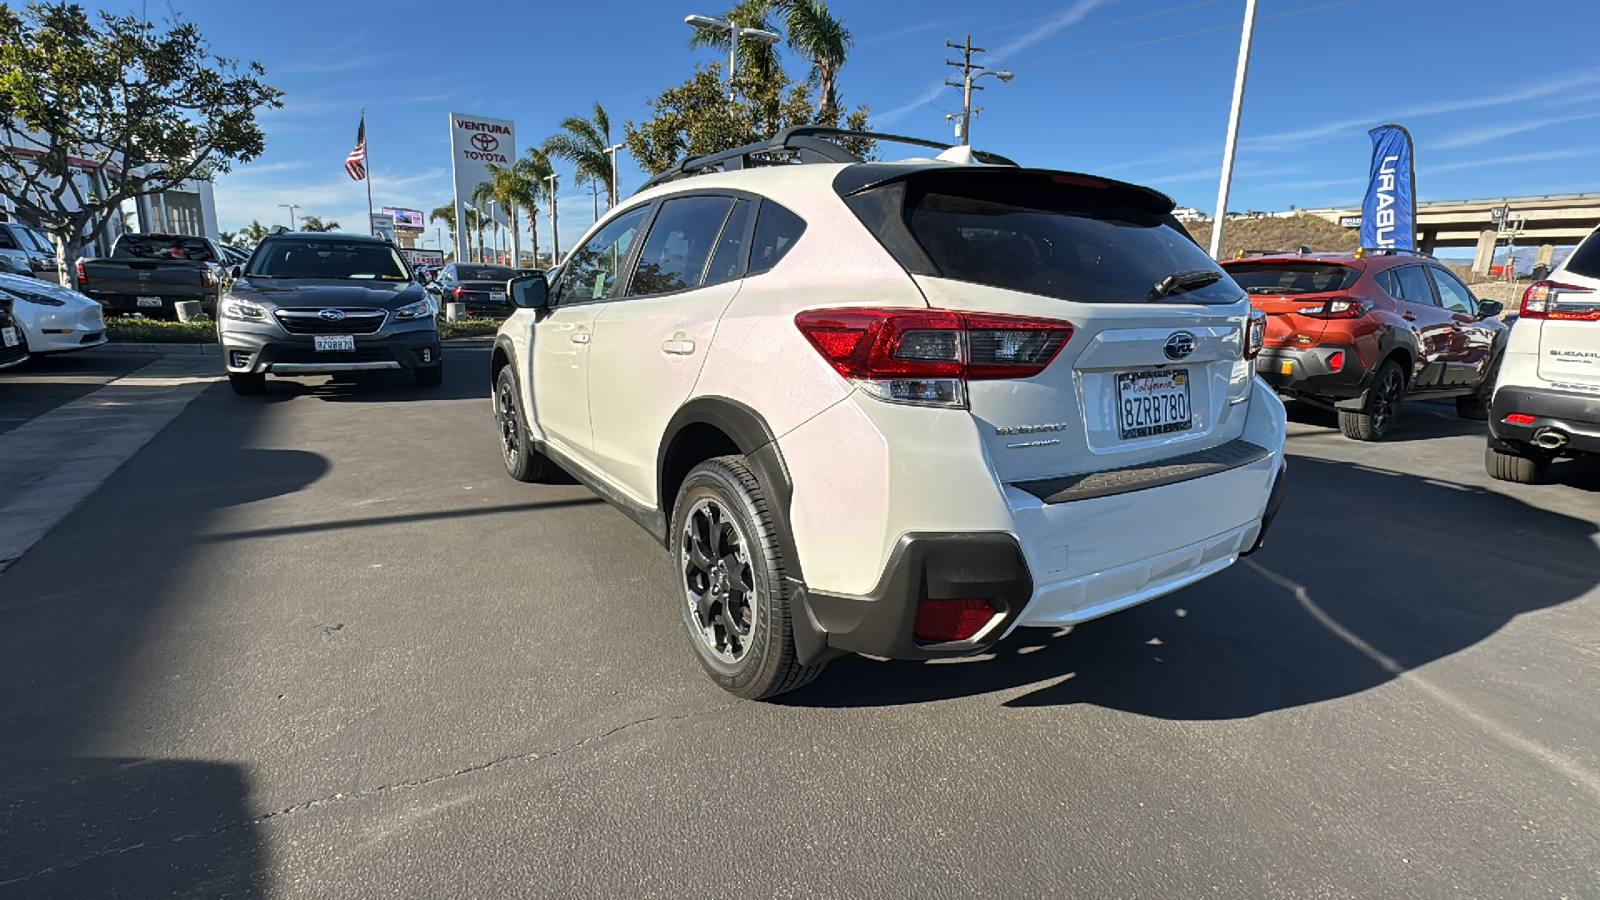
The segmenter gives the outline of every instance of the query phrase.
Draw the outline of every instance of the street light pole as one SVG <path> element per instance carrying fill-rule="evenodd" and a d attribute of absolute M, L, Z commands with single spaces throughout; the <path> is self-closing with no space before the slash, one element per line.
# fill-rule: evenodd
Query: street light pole
<path fill-rule="evenodd" d="M 685 23 L 698 28 L 729 32 L 730 50 L 727 74 L 728 98 L 731 104 L 736 98 L 733 81 L 737 60 L 738 42 L 741 37 L 751 38 L 765 44 L 775 44 L 782 40 L 781 35 L 762 29 L 735 26 L 730 21 L 699 15 L 690 15 L 685 18 Z"/>
<path fill-rule="evenodd" d="M 553 173 L 543 178 L 550 183 L 549 197 L 550 199 L 549 206 L 552 229 L 552 268 L 560 264 L 560 250 L 558 228 L 557 202 L 558 182 L 559 174 Z"/>
<path fill-rule="evenodd" d="M 285 207 L 289 209 L 289 213 L 291 220 L 290 231 L 296 231 L 295 210 L 300 207 L 296 204 L 277 204 L 281 207 Z"/>
<path fill-rule="evenodd" d="M 614 207 L 619 199 L 620 189 L 618 178 L 617 153 L 626 146 L 622 142 L 608 147 L 604 151 L 610 156 L 611 170 L 611 185 L 608 194 L 608 210 Z"/>
<path fill-rule="evenodd" d="M 1217 260 L 1220 256 L 1238 134 L 1256 11 L 1256 0 L 1246 0 L 1246 6 L 1232 100 L 1217 199 L 1209 244 L 1209 254 Z"/>

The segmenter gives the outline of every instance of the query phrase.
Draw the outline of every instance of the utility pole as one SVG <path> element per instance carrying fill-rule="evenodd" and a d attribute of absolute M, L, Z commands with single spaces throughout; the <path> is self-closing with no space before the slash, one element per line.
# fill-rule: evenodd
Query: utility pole
<path fill-rule="evenodd" d="M 958 61 L 946 58 L 945 64 L 960 69 L 963 76 L 959 82 L 947 80 L 943 83 L 949 86 L 961 88 L 963 94 L 962 113 L 945 115 L 946 121 L 957 120 L 955 135 L 962 145 L 970 145 L 970 119 L 983 109 L 972 107 L 972 91 L 985 89 L 973 82 L 986 75 L 993 75 L 1004 83 L 1012 82 L 1014 74 L 1006 69 L 993 72 L 983 71 L 986 67 L 972 63 L 972 54 L 986 52 L 983 48 L 973 47 L 969 33 L 963 44 L 955 44 L 947 40 L 946 47 L 962 51 L 962 58 Z"/>
<path fill-rule="evenodd" d="M 552 227 L 552 268 L 560 264 L 560 250 L 558 230 L 557 203 L 558 176 L 555 172 L 547 176 L 543 179 L 549 182 L 550 186 L 549 193 L 549 208 Z"/>
<path fill-rule="evenodd" d="M 1214 260 L 1220 256 L 1235 154 L 1249 59 L 1251 48 L 1257 0 L 1246 0 L 1246 5 L 1229 120 L 1225 143 L 1223 162 L 1208 251 Z"/>

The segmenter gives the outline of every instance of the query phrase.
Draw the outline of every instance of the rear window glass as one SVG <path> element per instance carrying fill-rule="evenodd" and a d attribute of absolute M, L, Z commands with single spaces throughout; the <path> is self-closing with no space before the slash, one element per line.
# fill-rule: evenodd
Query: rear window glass
<path fill-rule="evenodd" d="M 1295 294 L 1318 293 L 1346 290 L 1359 279 L 1360 273 L 1353 268 L 1335 264 L 1298 262 L 1288 263 L 1246 263 L 1228 264 L 1225 269 L 1237 284 L 1251 294 Z"/>
<path fill-rule="evenodd" d="M 755 275 L 772 269 L 792 247 L 805 229 L 805 222 L 797 215 L 786 208 L 770 201 L 762 201 L 752 241 L 752 250 L 749 268 L 749 275 Z"/>
<path fill-rule="evenodd" d="M 1230 303 L 1242 298 L 1239 289 L 1204 251 L 1149 203 L 1141 205 L 1135 190 L 1071 176 L 1031 173 L 931 173 L 871 189 L 850 198 L 851 205 L 897 259 L 911 271 L 1076 302 L 1099 303 L 1142 303 L 1154 300 L 1178 303 Z M 872 221 L 878 215 L 890 215 L 897 204 L 912 242 L 903 241 L 889 221 Z M 896 192 L 904 192 L 898 205 L 893 199 Z M 920 249 L 926 260 L 911 258 Z"/>
<path fill-rule="evenodd" d="M 207 241 L 200 238 L 176 236 L 136 235 L 125 235 L 117 241 L 112 258 L 171 259 L 205 262 L 217 262 Z"/>
<path fill-rule="evenodd" d="M 1595 231 L 1573 251 L 1563 267 L 1568 272 L 1587 277 L 1600 278 L 1600 231 Z"/>
<path fill-rule="evenodd" d="M 458 269 L 457 280 L 462 281 L 506 281 L 516 276 L 516 272 L 509 267 L 491 266 L 463 266 Z"/>
<path fill-rule="evenodd" d="M 266 241 L 254 252 L 248 273 L 252 277 L 281 278 L 311 278 L 390 281 L 409 281 L 410 277 L 400 257 L 390 244 L 367 240 L 358 241 L 327 239 L 281 238 Z"/>

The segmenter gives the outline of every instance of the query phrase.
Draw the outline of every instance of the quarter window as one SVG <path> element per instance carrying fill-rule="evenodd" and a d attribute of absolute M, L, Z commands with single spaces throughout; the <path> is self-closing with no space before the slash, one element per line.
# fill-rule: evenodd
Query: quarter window
<path fill-rule="evenodd" d="M 623 213 L 605 225 L 579 249 L 572 252 L 563 264 L 563 271 L 555 298 L 555 305 L 579 303 L 602 299 L 608 295 L 629 253 L 649 206 L 641 206 Z"/>
<path fill-rule="evenodd" d="M 755 275 L 772 269 L 790 249 L 805 229 L 805 222 L 789 210 L 770 201 L 763 201 L 758 217 L 752 242 L 752 251 L 749 268 L 749 275 Z"/>
<path fill-rule="evenodd" d="M 1470 315 L 1476 313 L 1476 304 L 1469 289 L 1450 273 L 1437 267 L 1429 267 L 1429 272 L 1432 276 L 1443 306 L 1451 311 Z"/>
<path fill-rule="evenodd" d="M 641 296 L 688 290 L 698 287 L 703 283 L 706 266 L 733 204 L 733 198 L 713 196 L 688 196 L 665 201 L 655 219 L 640 253 L 631 284 L 631 294 Z"/>

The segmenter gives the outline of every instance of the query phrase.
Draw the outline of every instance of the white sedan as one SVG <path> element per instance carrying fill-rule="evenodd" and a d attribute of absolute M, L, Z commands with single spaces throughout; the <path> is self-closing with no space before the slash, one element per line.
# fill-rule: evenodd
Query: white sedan
<path fill-rule="evenodd" d="M 77 291 L 40 279 L 0 273 L 0 292 L 13 300 L 13 314 L 26 340 L 29 352 L 36 354 L 56 353 L 82 349 L 103 344 L 107 339 L 101 304 Z"/>

